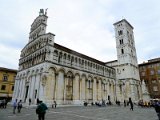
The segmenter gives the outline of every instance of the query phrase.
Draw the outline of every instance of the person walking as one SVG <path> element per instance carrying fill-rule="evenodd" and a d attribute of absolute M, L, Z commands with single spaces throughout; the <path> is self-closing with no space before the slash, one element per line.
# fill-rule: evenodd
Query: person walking
<path fill-rule="evenodd" d="M 22 108 L 22 101 L 21 99 L 18 103 L 18 113 L 20 113 Z"/>
<path fill-rule="evenodd" d="M 39 98 L 37 98 L 37 106 L 39 103 Z"/>
<path fill-rule="evenodd" d="M 15 111 L 17 107 L 17 98 L 13 103 L 13 114 L 15 114 Z"/>
<path fill-rule="evenodd" d="M 7 106 L 7 99 L 4 99 L 4 108 L 8 107 Z"/>
<path fill-rule="evenodd" d="M 158 120 L 160 120 L 160 105 L 159 101 L 156 101 L 154 107 L 158 117 Z"/>
<path fill-rule="evenodd" d="M 57 104 L 55 100 L 54 102 L 54 108 L 58 107 L 57 106 Z"/>
<path fill-rule="evenodd" d="M 134 111 L 133 110 L 133 103 L 131 99 L 132 98 L 129 98 L 130 110 Z"/>
<path fill-rule="evenodd" d="M 29 98 L 29 107 L 31 104 L 31 98 Z"/>
<path fill-rule="evenodd" d="M 46 110 L 49 108 L 46 106 L 47 105 L 42 102 L 44 101 L 39 101 L 39 104 L 36 109 L 36 114 L 38 114 L 38 120 L 45 120 L 45 116 Z"/>
<path fill-rule="evenodd" d="M 126 101 L 124 99 L 124 107 L 126 107 Z"/>

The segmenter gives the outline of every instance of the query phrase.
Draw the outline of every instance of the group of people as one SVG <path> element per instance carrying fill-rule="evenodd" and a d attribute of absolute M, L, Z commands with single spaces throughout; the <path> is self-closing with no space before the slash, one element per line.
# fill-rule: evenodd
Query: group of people
<path fill-rule="evenodd" d="M 22 108 L 22 100 L 19 100 L 19 102 L 17 102 L 17 98 L 13 103 L 13 114 L 15 114 L 17 108 L 17 112 L 20 113 Z"/>
<path fill-rule="evenodd" d="M 6 108 L 7 106 L 8 100 L 6 99 L 2 99 L 4 100 L 0 100 L 0 108 Z"/>
<path fill-rule="evenodd" d="M 95 105 L 100 107 L 108 105 L 112 105 L 112 104 L 110 100 L 107 101 L 109 102 L 105 102 L 105 100 L 101 100 L 103 101 L 94 102 L 96 103 L 91 102 L 92 107 L 94 105 Z M 133 110 L 133 106 L 134 104 L 131 99 L 130 97 L 128 101 L 126 100 L 124 100 L 124 107 L 131 105 L 130 106 L 130 110 L 134 111 Z M 116 103 L 119 107 L 121 103 L 121 102 L 117 100 L 116 99 Z M 84 102 L 84 106 L 87 106 L 89 103 L 85 101 Z"/>
<path fill-rule="evenodd" d="M 156 102 L 152 101 L 146 101 L 140 100 L 138 103 L 139 106 L 144 107 L 154 107 L 154 103 Z"/>
<path fill-rule="evenodd" d="M 45 115 L 46 111 L 48 108 L 46 104 L 44 103 L 42 103 L 44 102 L 38 99 L 37 102 L 36 114 L 38 115 L 38 120 L 45 120 Z M 20 113 L 22 108 L 22 100 L 19 100 L 19 103 L 17 99 L 15 99 L 15 101 L 13 103 L 13 114 L 17 113 L 16 112 L 16 108 L 17 110 L 17 112 Z M 57 106 L 57 105 L 56 101 L 53 101 L 52 108 L 56 108 Z M 31 104 L 31 99 L 29 99 L 29 107 Z"/>

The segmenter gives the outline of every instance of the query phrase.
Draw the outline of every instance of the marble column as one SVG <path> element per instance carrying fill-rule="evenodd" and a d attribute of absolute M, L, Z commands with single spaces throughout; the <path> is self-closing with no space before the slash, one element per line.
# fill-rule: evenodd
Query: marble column
<path fill-rule="evenodd" d="M 44 100 L 44 85 L 43 85 L 41 80 L 40 79 L 39 90 L 39 94 L 38 92 L 39 98 L 39 100 Z"/>
<path fill-rule="evenodd" d="M 82 77 L 82 81 L 81 84 L 82 82 L 81 91 L 81 100 L 84 101 L 86 100 L 85 96 L 86 84 L 86 78 L 84 77 Z"/>
<path fill-rule="evenodd" d="M 39 100 L 39 92 L 40 86 L 41 74 L 39 72 L 36 77 L 35 87 L 35 91 L 36 89 L 37 91 L 35 98 L 36 96 L 35 100 L 36 99 L 38 98 Z"/>
<path fill-rule="evenodd" d="M 32 101 L 33 104 L 35 101 L 34 94 L 35 96 L 35 85 L 36 75 L 32 76 L 31 88 L 30 97 Z"/>
<path fill-rule="evenodd" d="M 98 96 L 98 100 L 102 100 L 102 90 L 101 86 L 102 86 L 101 80 L 99 80 L 99 89 Z"/>
<path fill-rule="evenodd" d="M 31 76 L 29 77 L 28 78 L 29 84 L 28 95 L 27 96 L 27 100 L 29 100 L 31 92 L 31 88 L 32 82 Z"/>
<path fill-rule="evenodd" d="M 67 78 L 68 80 L 67 75 L 65 75 L 64 78 L 64 92 L 63 90 L 64 96 L 63 94 L 64 98 L 64 103 L 66 103 L 66 90 Z"/>
<path fill-rule="evenodd" d="M 97 90 L 96 83 L 96 79 L 94 77 L 93 82 L 93 102 L 96 102 L 97 100 L 96 95 L 97 97 Z"/>
<path fill-rule="evenodd" d="M 64 73 L 60 71 L 58 75 L 57 88 L 57 94 L 58 92 L 57 97 L 57 103 L 62 103 L 63 99 L 64 95 L 63 97 L 64 93 L 63 94 L 64 90 Z"/>
<path fill-rule="evenodd" d="M 21 96 L 21 100 L 24 101 L 25 93 L 25 82 L 26 78 L 25 76 L 22 82 L 22 87 L 21 92 L 22 90 Z"/>
<path fill-rule="evenodd" d="M 18 86 L 18 79 L 16 79 L 15 82 L 13 95 L 13 99 L 12 100 L 17 98 L 17 94 L 18 90 L 17 92 Z"/>
<path fill-rule="evenodd" d="M 24 78 L 22 76 L 22 78 L 19 83 L 19 88 L 18 86 L 19 90 L 19 94 L 18 99 L 21 99 L 21 95 L 22 89 L 21 91 L 22 87 L 22 83 Z"/>
<path fill-rule="evenodd" d="M 110 94 L 109 85 L 110 83 L 108 81 L 107 86 L 107 98 Z"/>
<path fill-rule="evenodd" d="M 76 75 L 74 80 L 72 81 L 74 81 L 73 84 L 74 82 L 73 87 L 73 99 L 76 103 L 79 99 L 79 77 L 80 76 Z"/>
<path fill-rule="evenodd" d="M 16 98 L 18 99 L 20 95 L 20 83 L 22 79 L 22 78 L 18 80 L 17 91 Z"/>
<path fill-rule="evenodd" d="M 58 84 L 58 73 L 56 73 L 55 76 L 55 81 L 54 94 L 54 100 L 57 100 L 57 96 L 58 92 L 57 94 L 58 85 L 57 82 Z"/>

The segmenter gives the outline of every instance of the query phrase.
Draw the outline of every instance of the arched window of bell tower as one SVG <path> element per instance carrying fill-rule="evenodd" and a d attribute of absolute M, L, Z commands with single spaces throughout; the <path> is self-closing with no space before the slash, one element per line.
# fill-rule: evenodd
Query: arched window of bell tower
<path fill-rule="evenodd" d="M 119 36 L 123 34 L 123 30 L 119 30 L 118 33 Z"/>
<path fill-rule="evenodd" d="M 124 54 L 124 49 L 121 49 L 121 54 Z"/>

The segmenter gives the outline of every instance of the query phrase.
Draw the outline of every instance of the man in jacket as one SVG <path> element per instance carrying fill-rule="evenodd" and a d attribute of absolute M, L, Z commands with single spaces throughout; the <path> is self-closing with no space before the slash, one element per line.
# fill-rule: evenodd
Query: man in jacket
<path fill-rule="evenodd" d="M 160 120 L 160 105 L 159 101 L 156 101 L 154 106 L 155 108 L 155 110 L 157 114 L 159 120 Z"/>
<path fill-rule="evenodd" d="M 46 110 L 49 108 L 45 105 L 47 104 L 45 104 L 41 101 L 39 101 L 39 103 L 36 109 L 36 113 L 38 114 L 38 119 L 41 120 L 45 120 L 45 116 Z"/>

